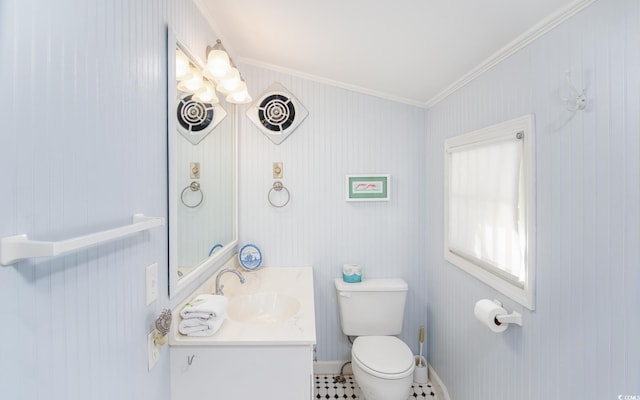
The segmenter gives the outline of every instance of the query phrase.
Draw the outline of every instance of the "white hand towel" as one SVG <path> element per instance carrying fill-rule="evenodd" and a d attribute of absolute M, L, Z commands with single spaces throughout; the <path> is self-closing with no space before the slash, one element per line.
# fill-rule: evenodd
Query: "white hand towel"
<path fill-rule="evenodd" d="M 185 305 L 180 314 L 183 319 L 197 318 L 204 319 L 217 317 L 225 314 L 228 303 L 228 300 L 225 296 L 219 295 L 201 294 Z"/>
<path fill-rule="evenodd" d="M 194 318 L 184 319 L 180 322 L 178 330 L 181 334 L 189 336 L 211 336 L 219 330 L 225 319 L 225 314 L 217 317 L 205 319 L 199 318 Z"/>

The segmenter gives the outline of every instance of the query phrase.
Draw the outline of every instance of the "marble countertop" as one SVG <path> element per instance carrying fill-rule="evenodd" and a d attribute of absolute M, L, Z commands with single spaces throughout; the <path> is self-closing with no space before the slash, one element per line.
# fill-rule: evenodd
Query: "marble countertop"
<path fill-rule="evenodd" d="M 180 321 L 180 312 L 186 303 L 200 293 L 212 293 L 212 284 L 215 280 L 215 275 L 209 280 L 190 297 L 173 310 L 173 318 L 169 341 L 170 346 L 226 346 L 233 345 L 237 346 L 254 345 L 310 345 L 316 343 L 315 316 L 313 281 L 313 267 L 264 267 L 256 271 L 245 271 L 239 268 L 246 280 L 245 284 L 240 284 L 238 277 L 230 273 L 225 274 L 221 277 L 221 281 L 224 285 L 224 294 L 231 301 L 237 296 L 260 293 L 276 293 L 290 296 L 300 300 L 300 309 L 294 316 L 285 321 L 265 324 L 244 322 L 239 322 L 227 317 L 222 326 L 214 335 L 207 337 L 191 337 L 180 334 L 177 328 Z"/>

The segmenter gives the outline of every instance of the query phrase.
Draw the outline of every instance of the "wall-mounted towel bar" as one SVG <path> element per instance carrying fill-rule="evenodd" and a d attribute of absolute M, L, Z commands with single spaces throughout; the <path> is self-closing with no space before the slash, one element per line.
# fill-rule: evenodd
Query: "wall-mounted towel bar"
<path fill-rule="evenodd" d="M 142 214 L 134 214 L 132 220 L 132 224 L 125 226 L 74 238 L 55 242 L 37 241 L 29 240 L 26 234 L 5 237 L 0 239 L 0 264 L 6 266 L 27 258 L 55 256 L 64 253 L 113 240 L 138 232 L 164 225 L 164 219 L 160 217 L 147 217 Z"/>

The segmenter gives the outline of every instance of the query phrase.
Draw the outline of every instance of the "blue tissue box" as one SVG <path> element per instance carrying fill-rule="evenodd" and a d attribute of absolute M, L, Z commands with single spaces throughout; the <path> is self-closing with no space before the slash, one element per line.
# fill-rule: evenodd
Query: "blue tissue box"
<path fill-rule="evenodd" d="M 363 277 L 359 274 L 355 274 L 347 275 L 343 273 L 343 281 L 349 283 L 354 283 L 361 282 L 362 278 Z"/>

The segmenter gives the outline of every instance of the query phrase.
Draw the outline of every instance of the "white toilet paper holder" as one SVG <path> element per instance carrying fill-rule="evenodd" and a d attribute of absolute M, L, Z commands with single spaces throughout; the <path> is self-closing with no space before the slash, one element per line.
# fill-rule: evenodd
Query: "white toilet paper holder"
<path fill-rule="evenodd" d="M 497 325 L 506 324 L 516 324 L 522 327 L 522 316 L 518 311 L 514 311 L 509 314 L 503 314 L 495 316 L 495 321 Z M 499 301 L 494 299 L 493 301 L 501 307 L 502 307 L 502 303 Z"/>

